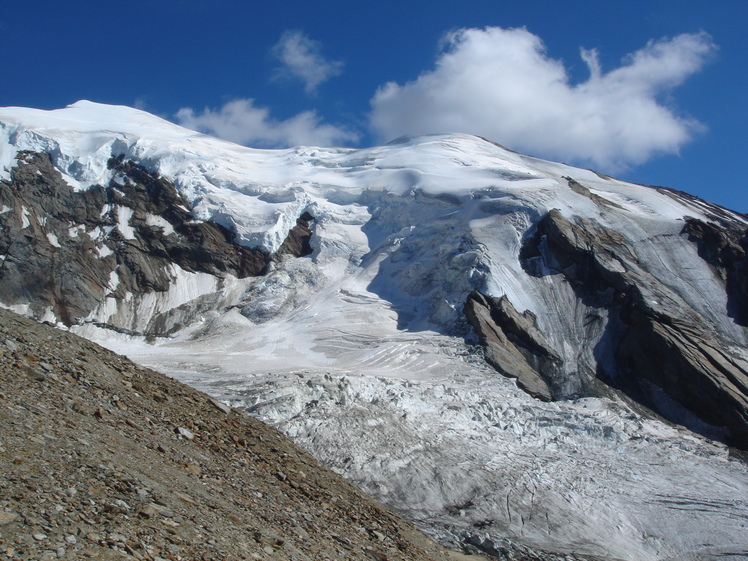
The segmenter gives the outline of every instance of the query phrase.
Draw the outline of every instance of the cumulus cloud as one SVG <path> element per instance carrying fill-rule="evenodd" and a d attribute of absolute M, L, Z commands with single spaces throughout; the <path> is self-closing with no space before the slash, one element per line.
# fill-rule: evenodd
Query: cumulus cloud
<path fill-rule="evenodd" d="M 704 127 L 695 120 L 680 116 L 662 102 L 662 98 L 702 68 L 716 48 L 707 33 L 687 34 L 652 42 L 624 59 L 618 68 L 603 73 L 597 51 L 581 49 L 581 57 L 589 69 L 589 79 L 573 85 L 563 62 L 549 57 L 540 38 L 525 29 L 494 28 L 464 29 L 448 34 L 434 69 L 403 85 L 392 82 L 380 87 L 371 100 L 370 127 L 384 141 L 403 135 L 437 132 L 464 132 L 484 136 L 518 150 L 554 159 L 599 166 L 614 171 L 645 162 L 656 155 L 676 152 Z"/>
<path fill-rule="evenodd" d="M 302 32 L 297 30 L 284 32 L 279 42 L 272 48 L 271 52 L 283 65 L 277 69 L 276 77 L 288 77 L 301 80 L 307 93 L 314 93 L 319 85 L 342 72 L 343 62 L 328 60 L 323 56 L 320 43 L 311 39 Z"/>
<path fill-rule="evenodd" d="M 358 134 L 344 128 L 322 123 L 315 111 L 305 111 L 285 120 L 279 121 L 272 118 L 268 108 L 256 106 L 253 99 L 238 99 L 229 102 L 217 110 L 207 108 L 197 115 L 192 108 L 181 108 L 176 115 L 177 120 L 182 126 L 227 140 L 249 146 L 271 148 L 280 148 L 300 145 L 331 146 L 354 142 L 358 140 Z"/>

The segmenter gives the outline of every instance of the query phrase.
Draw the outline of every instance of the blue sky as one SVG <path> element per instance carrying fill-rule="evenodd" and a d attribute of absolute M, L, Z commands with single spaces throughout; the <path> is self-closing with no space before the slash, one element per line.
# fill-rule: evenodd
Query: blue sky
<path fill-rule="evenodd" d="M 743 160 L 748 144 L 747 0 L 550 1 L 428 0 L 361 2 L 287 0 L 281 3 L 240 0 L 131 0 L 126 2 L 28 0 L 6 4 L 0 14 L 0 43 L 4 57 L 0 105 L 57 109 L 81 99 L 139 107 L 179 123 L 249 145 L 267 147 L 295 144 L 340 144 L 363 147 L 422 132 L 466 132 L 480 135 L 525 153 L 587 167 L 636 182 L 674 187 L 742 212 L 748 212 L 748 177 Z"/>

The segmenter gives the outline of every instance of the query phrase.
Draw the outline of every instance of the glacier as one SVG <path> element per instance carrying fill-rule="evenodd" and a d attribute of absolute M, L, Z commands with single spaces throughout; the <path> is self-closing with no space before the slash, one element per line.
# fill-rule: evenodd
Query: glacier
<path fill-rule="evenodd" d="M 192 132 L 139 110 L 81 102 L 57 111 L 0 108 L 0 178 L 8 181 L 25 152 L 44 152 L 66 183 L 78 192 L 119 180 L 109 160 L 119 156 L 171 181 L 190 206 L 193 220 L 219 223 L 243 246 L 274 255 L 304 212 L 312 216 L 311 256 L 274 258 L 263 275 L 242 278 L 169 268 L 169 289 L 106 299 L 88 315 L 68 326 L 50 310 L 39 316 L 205 391 L 276 426 L 325 463 L 451 546 L 505 539 L 537 550 L 622 560 L 687 560 L 748 557 L 748 471 L 743 454 L 719 442 L 720 428 L 692 419 L 700 434 L 658 416 L 620 391 L 585 392 L 593 382 L 610 312 L 582 299 L 570 281 L 543 261 L 533 275 L 521 255 L 529 237 L 550 211 L 621 234 L 648 276 L 666 287 L 657 292 L 642 289 L 649 306 L 666 308 L 674 302 L 707 320 L 708 330 L 730 345 L 731 356 L 747 361 L 748 330 L 731 316 L 722 277 L 682 232 L 689 219 L 713 224 L 718 219 L 748 229 L 747 217 L 673 191 L 626 183 L 597 173 L 522 155 L 481 138 L 454 133 L 400 139 L 388 145 L 362 149 L 300 147 L 287 150 L 254 150 Z M 516 311 L 529 313 L 562 364 L 561 398 L 547 402 L 533 398 L 486 363 L 476 335 L 462 312 L 468 295 L 474 290 L 509 301 Z M 116 228 L 127 239 L 136 235 L 128 207 L 118 207 Z M 169 236 L 170 224 L 155 214 L 146 220 Z M 157 337 L 152 333 L 155 317 L 175 328 Z M 31 303 L 6 302 L 2 304 L 33 316 Z M 628 263 L 623 257 L 607 264 L 612 272 Z M 23 209 L 23 224 L 43 220 Z M 114 292 L 119 282 L 116 272 L 107 281 Z M 102 231 L 90 236 L 93 244 L 109 235 Z M 59 245 L 62 233 L 48 232 Z"/>

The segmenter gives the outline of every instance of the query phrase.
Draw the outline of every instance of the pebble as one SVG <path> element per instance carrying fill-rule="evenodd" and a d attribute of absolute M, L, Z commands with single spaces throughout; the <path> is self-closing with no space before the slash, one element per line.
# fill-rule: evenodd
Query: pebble
<path fill-rule="evenodd" d="M 377 541 L 383 542 L 385 539 L 385 535 L 378 531 L 375 530 L 371 533 L 379 540 Z"/>
<path fill-rule="evenodd" d="M 175 492 L 175 496 L 180 499 L 190 504 L 197 504 L 196 501 L 189 496 L 183 493 L 179 492 Z"/>
<path fill-rule="evenodd" d="M 179 435 L 189 440 L 193 440 L 195 436 L 191 431 L 186 428 L 182 427 L 178 427 L 175 432 Z"/>
<path fill-rule="evenodd" d="M 131 508 L 129 504 L 124 501 L 120 499 L 115 499 L 114 504 L 122 509 L 127 511 Z"/>
<path fill-rule="evenodd" d="M 230 413 L 231 409 L 229 406 L 219 401 L 214 399 L 210 399 L 210 403 L 215 407 L 224 413 Z"/>
<path fill-rule="evenodd" d="M 4 512 L 0 511 L 0 526 L 7 525 L 17 520 L 18 516 L 17 514 L 10 512 Z"/>
<path fill-rule="evenodd" d="M 158 509 L 151 505 L 147 505 L 141 509 L 140 514 L 140 515 L 145 517 L 150 518 L 154 516 L 159 513 Z"/>
<path fill-rule="evenodd" d="M 107 537 L 107 542 L 112 543 L 123 543 L 127 541 L 127 539 L 124 535 L 117 533 L 110 533 Z"/>

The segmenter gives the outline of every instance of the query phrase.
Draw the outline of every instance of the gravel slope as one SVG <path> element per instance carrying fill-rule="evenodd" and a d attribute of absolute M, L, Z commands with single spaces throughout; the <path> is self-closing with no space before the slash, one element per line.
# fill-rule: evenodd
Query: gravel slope
<path fill-rule="evenodd" d="M 0 554 L 0 558 L 23 559 L 249 559 L 321 561 L 327 559 L 407 560 L 446 559 L 448 552 L 319 463 L 275 430 L 184 385 L 75 336 L 0 309 Z"/>

